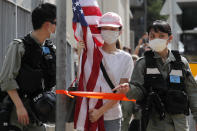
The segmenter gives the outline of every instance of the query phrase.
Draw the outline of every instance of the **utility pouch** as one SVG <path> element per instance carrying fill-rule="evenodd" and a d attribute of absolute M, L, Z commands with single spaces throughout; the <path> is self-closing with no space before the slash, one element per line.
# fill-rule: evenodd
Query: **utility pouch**
<path fill-rule="evenodd" d="M 38 119 L 39 120 L 44 123 L 45 122 L 55 123 L 55 119 L 56 105 L 56 95 L 55 93 L 51 91 L 47 91 L 37 95 L 37 96 L 31 99 L 31 103 L 32 111 L 34 112 Z"/>
<path fill-rule="evenodd" d="M 11 112 L 12 110 L 14 105 L 12 101 L 8 95 L 4 97 L 0 103 L 0 131 L 21 131 L 19 128 L 13 125 L 10 125 L 9 120 L 10 122 Z"/>
<path fill-rule="evenodd" d="M 171 114 L 182 114 L 189 115 L 189 105 L 188 98 L 187 94 L 183 91 L 179 90 L 168 90 L 166 95 L 165 106 L 166 107 L 166 111 Z"/>
<path fill-rule="evenodd" d="M 9 123 L 10 117 L 12 109 L 12 108 L 14 105 L 8 95 L 7 95 L 0 104 L 0 125 L 2 126 L 10 124 Z"/>
<path fill-rule="evenodd" d="M 157 93 L 153 92 L 152 95 L 153 106 L 159 114 L 160 116 L 160 120 L 163 120 L 165 117 L 165 107 L 163 102 L 160 97 Z"/>
<path fill-rule="evenodd" d="M 141 130 L 139 131 L 146 131 L 146 129 L 148 125 L 149 119 L 152 112 L 153 99 L 151 94 L 153 93 L 149 93 L 148 96 L 145 97 L 147 98 L 142 101 L 138 101 L 139 106 L 140 104 L 141 112 L 140 124 L 140 128 Z"/>

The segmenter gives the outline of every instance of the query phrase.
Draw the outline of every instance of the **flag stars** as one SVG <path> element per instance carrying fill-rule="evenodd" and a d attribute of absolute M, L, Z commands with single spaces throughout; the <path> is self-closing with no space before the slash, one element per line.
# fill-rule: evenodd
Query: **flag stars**
<path fill-rule="evenodd" d="M 79 2 L 76 2 L 75 5 L 78 6 L 80 5 Z"/>
<path fill-rule="evenodd" d="M 75 12 L 76 11 L 76 7 L 73 7 L 73 11 Z"/>
<path fill-rule="evenodd" d="M 83 10 L 82 9 L 80 10 L 81 14 L 83 14 Z"/>

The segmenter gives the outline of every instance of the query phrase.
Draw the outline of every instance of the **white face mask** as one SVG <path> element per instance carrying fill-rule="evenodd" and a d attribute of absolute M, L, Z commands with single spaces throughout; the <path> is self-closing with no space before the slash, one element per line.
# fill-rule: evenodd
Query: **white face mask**
<path fill-rule="evenodd" d="M 119 36 L 119 33 L 121 32 L 117 31 L 105 30 L 101 30 L 101 35 L 105 43 L 106 42 L 108 44 L 112 44 L 116 42 L 118 40 Z"/>
<path fill-rule="evenodd" d="M 56 35 L 56 31 L 55 33 L 51 33 L 53 32 L 49 29 L 48 30 L 50 34 L 49 39 L 53 41 L 54 39 L 55 41 Z"/>
<path fill-rule="evenodd" d="M 159 52 L 163 51 L 167 46 L 167 40 L 165 39 L 157 39 L 159 38 L 151 40 L 150 39 L 149 44 L 150 48 L 154 51 Z"/>
<path fill-rule="evenodd" d="M 50 38 L 48 39 L 52 40 L 55 40 L 56 36 L 56 32 L 54 33 L 50 33 Z"/>

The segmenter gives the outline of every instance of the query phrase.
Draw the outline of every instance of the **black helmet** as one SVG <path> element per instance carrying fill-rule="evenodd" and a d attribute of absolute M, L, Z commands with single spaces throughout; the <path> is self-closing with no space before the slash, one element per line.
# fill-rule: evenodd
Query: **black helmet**
<path fill-rule="evenodd" d="M 34 112 L 39 120 L 42 122 L 49 122 L 53 123 L 55 122 L 55 118 L 56 104 L 56 94 L 53 92 L 49 91 L 38 95 L 37 97 L 34 97 L 33 102 L 34 103 L 33 106 Z"/>

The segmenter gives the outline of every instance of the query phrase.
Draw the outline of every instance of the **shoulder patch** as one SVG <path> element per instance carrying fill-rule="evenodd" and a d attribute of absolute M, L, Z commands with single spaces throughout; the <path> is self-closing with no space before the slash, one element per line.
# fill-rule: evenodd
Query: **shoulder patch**
<path fill-rule="evenodd" d="M 144 57 L 143 55 L 142 57 L 141 57 L 136 61 L 141 61 Z"/>
<path fill-rule="evenodd" d="M 184 65 L 188 65 L 189 64 L 187 59 L 183 56 L 181 56 L 181 62 L 185 63 L 184 64 Z"/>
<path fill-rule="evenodd" d="M 15 39 L 13 40 L 19 43 L 21 43 L 24 42 L 20 39 Z"/>

